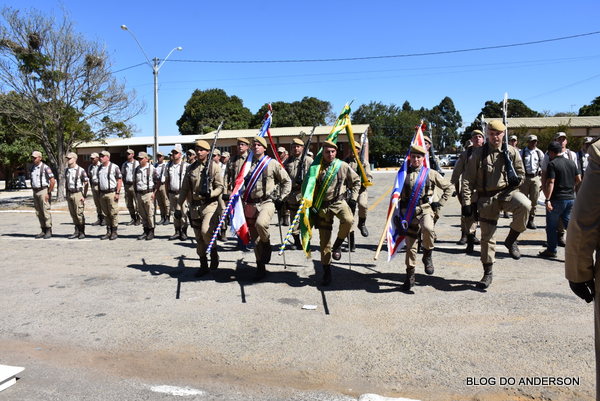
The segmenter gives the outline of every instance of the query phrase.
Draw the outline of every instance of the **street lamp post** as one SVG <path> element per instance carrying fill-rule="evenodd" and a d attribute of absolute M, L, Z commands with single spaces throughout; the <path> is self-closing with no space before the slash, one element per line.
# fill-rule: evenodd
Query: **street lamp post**
<path fill-rule="evenodd" d="M 121 25 L 121 29 L 129 32 L 137 44 L 146 59 L 147 64 L 151 67 L 153 72 L 154 90 L 154 136 L 153 153 L 153 157 L 156 161 L 156 157 L 158 150 L 158 74 L 160 69 L 165 62 L 175 50 L 180 51 L 184 49 L 180 46 L 172 49 L 162 61 L 161 63 L 159 58 L 154 58 L 151 62 L 143 48 L 131 30 L 125 25 Z"/>

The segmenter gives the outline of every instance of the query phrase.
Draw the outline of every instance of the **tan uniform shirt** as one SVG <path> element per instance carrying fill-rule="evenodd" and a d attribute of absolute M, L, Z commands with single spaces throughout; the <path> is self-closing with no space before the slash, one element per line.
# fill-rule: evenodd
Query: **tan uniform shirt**
<path fill-rule="evenodd" d="M 501 149 L 494 149 L 488 142 L 481 147 L 473 150 L 472 156 L 468 161 L 463 176 L 463 197 L 464 205 L 470 205 L 473 201 L 473 191 L 476 190 L 480 193 L 502 190 L 508 186 L 504 157 Z M 513 146 L 508 146 L 508 152 L 516 173 L 522 181 L 525 175 L 523 163 L 518 151 Z M 484 151 L 488 153 L 486 157 L 483 157 Z"/>
<path fill-rule="evenodd" d="M 279 199 L 285 199 L 289 194 L 291 190 L 291 181 L 288 174 L 275 159 L 272 159 L 264 169 L 261 175 L 258 179 L 253 189 L 248 198 L 248 200 L 256 202 L 265 200 L 268 198 L 273 198 L 278 195 Z M 248 174 L 251 174 L 258 161 L 253 159 L 253 164 Z M 279 186 L 279 190 L 278 194 L 275 191 L 277 186 Z"/>
<path fill-rule="evenodd" d="M 346 159 L 346 161 L 351 169 L 355 171 L 359 176 L 360 178 L 360 173 L 357 161 L 353 158 L 355 157 L 350 157 Z M 364 167 L 367 179 L 371 182 L 373 181 L 373 176 L 369 164 L 366 163 L 362 165 Z M 367 187 L 362 187 L 365 188 Z"/>
<path fill-rule="evenodd" d="M 228 165 L 227 178 L 228 188 L 231 192 L 235 184 L 235 181 L 248 155 L 248 152 L 241 155 L 238 155 L 229 162 Z"/>
<path fill-rule="evenodd" d="M 300 191 L 302 186 L 302 182 L 299 183 L 295 181 L 298 175 L 301 157 L 289 157 L 284 163 L 285 169 L 289 176 L 292 182 L 292 192 Z M 309 156 L 305 156 L 303 168 L 303 172 L 300 176 L 304 177 L 308 171 L 309 167 L 313 163 L 313 159 Z"/>
<path fill-rule="evenodd" d="M 360 176 L 345 162 L 341 160 L 341 165 L 338 170 L 336 176 L 331 182 L 327 190 L 323 199 L 324 202 L 334 202 L 343 198 L 346 191 L 350 191 L 350 198 L 354 200 L 358 198 L 359 191 L 361 187 L 361 183 Z M 317 178 L 315 193 L 315 196 L 319 191 L 327 170 L 329 166 L 323 163 L 321 170 Z"/>
<path fill-rule="evenodd" d="M 443 192 L 438 202 L 443 206 L 452 194 L 452 184 L 438 172 L 430 168 L 428 174 L 428 176 L 419 201 L 418 206 L 429 204 L 434 193 L 435 187 L 441 188 Z M 420 170 L 409 167 L 408 173 L 409 173 L 404 185 L 401 196 L 402 203 L 409 202 L 412 192 L 417 180 Z"/>
<path fill-rule="evenodd" d="M 207 166 L 206 161 L 204 164 L 197 161 L 190 166 L 183 181 L 180 192 L 180 203 L 184 201 L 190 192 L 192 201 L 216 202 L 218 196 L 222 194 L 223 190 L 223 181 L 219 165 L 213 161 L 210 162 L 213 163 L 210 178 L 210 196 L 206 197 L 200 194 L 202 173 Z"/>

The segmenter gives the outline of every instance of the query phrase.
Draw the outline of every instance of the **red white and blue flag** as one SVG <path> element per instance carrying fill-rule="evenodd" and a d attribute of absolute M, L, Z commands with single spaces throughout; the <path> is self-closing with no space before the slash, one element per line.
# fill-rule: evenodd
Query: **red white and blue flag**
<path fill-rule="evenodd" d="M 388 253 L 388 261 L 391 261 L 397 252 L 401 249 L 405 242 L 406 231 L 413 217 L 416 206 L 416 201 L 420 196 L 420 192 L 413 195 L 404 215 L 402 213 L 399 203 L 402 192 L 408 171 L 408 166 L 410 162 L 410 148 L 402 165 L 397 174 L 388 209 L 388 217 L 393 214 L 391 221 L 386 234 Z M 417 145 L 426 149 L 423 134 L 423 130 L 426 124 L 422 124 L 417 127 L 416 133 L 410 145 Z M 426 179 L 429 168 L 429 158 L 427 152 L 424 158 L 420 176 L 417 180 L 419 183 L 419 178 Z"/>

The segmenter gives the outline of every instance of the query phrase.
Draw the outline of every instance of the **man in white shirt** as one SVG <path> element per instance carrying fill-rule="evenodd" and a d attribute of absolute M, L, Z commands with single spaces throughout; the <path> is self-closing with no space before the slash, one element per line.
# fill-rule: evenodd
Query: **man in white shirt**
<path fill-rule="evenodd" d="M 172 211 L 181 210 L 181 218 L 174 217 L 174 222 L 175 233 L 168 240 L 174 240 L 179 239 L 183 241 L 188 239 L 187 233 L 188 223 L 188 204 L 187 200 L 179 204 L 179 193 L 189 165 L 183 158 L 183 152 L 181 144 L 176 144 L 172 150 L 170 160 L 165 169 L 165 185 L 169 199 L 170 207 Z"/>
<path fill-rule="evenodd" d="M 104 217 L 101 207 L 100 200 L 101 195 L 99 191 L 98 184 L 98 170 L 100 166 L 99 154 L 95 152 L 90 155 L 91 163 L 88 168 L 87 172 L 91 187 L 92 194 L 97 214 L 97 221 L 91 224 L 93 226 L 105 226 Z"/>
<path fill-rule="evenodd" d="M 537 227 L 534 221 L 536 208 L 541 188 L 541 178 L 542 170 L 541 165 L 544 158 L 544 154 L 541 150 L 537 148 L 538 139 L 536 135 L 528 135 L 528 145 L 520 151 L 525 170 L 525 178 L 519 189 L 522 193 L 526 195 L 531 202 L 532 207 L 531 207 L 527 224 L 527 229 L 536 229 Z"/>
<path fill-rule="evenodd" d="M 154 166 L 155 168 L 155 185 L 157 189 L 156 196 L 156 202 L 161 214 L 161 219 L 156 225 L 168 225 L 170 220 L 169 200 L 165 185 L 165 168 L 167 164 L 164 156 L 161 152 L 157 152 L 157 161 Z"/>
<path fill-rule="evenodd" d="M 139 164 L 134 171 L 134 185 L 137 201 L 138 212 L 143 225 L 143 234 L 137 237 L 138 240 L 150 240 L 154 239 L 154 211 L 155 213 L 154 201 L 156 193 L 154 177 L 155 177 L 153 165 L 149 162 L 149 158 L 147 152 L 139 152 L 138 155 Z"/>
<path fill-rule="evenodd" d="M 33 151 L 31 157 L 33 165 L 30 172 L 31 182 L 33 193 L 34 205 L 40 224 L 42 231 L 34 237 L 38 239 L 42 238 L 47 239 L 52 237 L 52 222 L 50 210 L 51 195 L 56 182 L 52 171 L 46 164 L 42 162 L 42 153 L 38 151 Z"/>
<path fill-rule="evenodd" d="M 85 224 L 84 209 L 85 199 L 87 196 L 89 179 L 84 169 L 77 164 L 77 153 L 71 152 L 64 157 L 67 159 L 68 166 L 65 171 L 65 192 L 70 213 L 75 227 L 74 232 L 68 239 L 85 239 Z"/>
<path fill-rule="evenodd" d="M 127 160 L 121 165 L 121 172 L 125 187 L 125 201 L 131 217 L 131 221 L 126 225 L 140 225 L 140 219 L 138 213 L 138 209 L 134 186 L 133 184 L 134 178 L 134 171 L 140 163 L 135 158 L 133 149 L 127 149 L 126 153 L 127 155 Z"/>

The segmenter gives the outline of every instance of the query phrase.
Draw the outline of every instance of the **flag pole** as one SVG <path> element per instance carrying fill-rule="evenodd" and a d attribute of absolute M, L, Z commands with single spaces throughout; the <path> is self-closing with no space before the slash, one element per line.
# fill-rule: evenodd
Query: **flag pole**
<path fill-rule="evenodd" d="M 379 255 L 390 224 L 394 213 L 395 207 L 390 210 L 390 211 L 383 231 L 380 238 L 374 259 L 375 260 L 377 260 Z"/>

